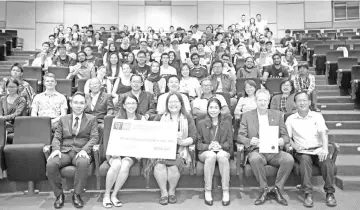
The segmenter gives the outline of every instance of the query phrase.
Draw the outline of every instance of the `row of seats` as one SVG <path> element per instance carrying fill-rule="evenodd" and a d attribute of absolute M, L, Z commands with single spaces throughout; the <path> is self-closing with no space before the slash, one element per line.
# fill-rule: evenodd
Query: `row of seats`
<path fill-rule="evenodd" d="M 0 150 L 0 157 L 3 169 L 7 169 L 8 179 L 11 181 L 27 181 L 32 182 L 46 180 L 46 159 L 50 156 L 51 132 L 51 122 L 50 118 L 42 117 L 17 117 L 15 120 L 15 132 L 13 144 L 9 145 L 5 145 L 5 135 L 0 135 L 0 147 L 4 150 Z M 99 145 L 95 145 L 92 152 L 93 160 L 89 169 L 89 175 L 95 175 L 97 180 L 97 188 L 100 189 L 101 183 L 101 177 L 105 177 L 109 169 L 108 165 L 104 163 L 112 122 L 115 116 L 106 116 L 104 123 L 104 135 L 103 142 Z M 245 164 L 244 145 L 236 144 L 236 153 L 230 161 L 231 176 L 238 176 L 242 185 L 244 179 L 254 175 L 249 164 Z M 200 161 L 194 161 L 193 165 L 183 171 L 184 175 L 191 175 L 204 176 L 203 165 Z M 61 169 L 61 174 L 63 178 L 73 178 L 75 174 L 75 166 L 68 166 Z M 140 176 L 142 172 L 143 160 L 134 165 L 130 171 L 130 176 Z M 335 163 L 339 150 L 338 144 L 330 144 L 329 152 L 332 154 L 332 159 Z M 275 176 L 277 173 L 277 168 L 270 166 L 266 166 L 267 176 Z M 190 145 L 190 152 L 194 160 L 197 160 L 197 152 L 194 145 Z M 317 167 L 313 167 L 313 176 L 321 176 L 320 169 Z M 295 163 L 293 172 L 296 176 L 300 175 L 299 165 Z M 5 121 L 0 119 L 0 130 L 5 132 Z M 219 169 L 215 169 L 215 177 L 220 177 Z M 146 180 L 145 187 L 149 187 L 149 180 Z M 38 132 L 40 130 L 43 132 Z"/>

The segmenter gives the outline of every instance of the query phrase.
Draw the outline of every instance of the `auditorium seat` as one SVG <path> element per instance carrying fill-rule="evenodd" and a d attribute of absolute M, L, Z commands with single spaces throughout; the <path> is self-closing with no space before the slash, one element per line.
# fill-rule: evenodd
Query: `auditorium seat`
<path fill-rule="evenodd" d="M 329 32 L 325 35 L 331 39 L 336 39 L 337 33 L 338 32 Z"/>
<path fill-rule="evenodd" d="M 245 63 L 245 59 L 243 58 L 238 58 L 236 61 L 236 68 L 235 69 L 237 73 L 239 69 L 244 67 Z"/>
<path fill-rule="evenodd" d="M 71 52 L 77 54 L 79 51 L 79 46 L 72 46 Z"/>
<path fill-rule="evenodd" d="M 87 80 L 85 79 L 81 79 L 77 80 L 78 87 L 77 91 L 85 92 L 84 91 L 85 84 Z"/>
<path fill-rule="evenodd" d="M 56 79 L 57 82 L 56 89 L 59 93 L 63 94 L 69 99 L 71 97 L 72 93 L 72 80 L 70 79 Z"/>
<path fill-rule="evenodd" d="M 328 84 L 335 84 L 336 82 L 337 75 L 336 72 L 337 68 L 337 64 L 338 58 L 343 57 L 343 52 L 341 51 L 331 50 L 326 53 L 326 73 L 325 71 L 326 77 L 326 82 L 328 82 Z M 332 72 L 331 70 L 332 68 Z"/>
<path fill-rule="evenodd" d="M 245 84 L 244 84 L 246 80 L 252 80 L 256 83 L 257 89 L 260 89 L 261 87 L 261 82 L 259 78 L 237 78 L 236 83 L 236 89 L 237 95 L 238 97 L 241 92 L 243 97 L 243 95 L 245 86 Z"/>
<path fill-rule="evenodd" d="M 42 80 L 43 72 L 41 68 L 42 67 L 25 66 L 24 67 L 23 66 L 24 70 L 22 77 L 25 79 L 35 79 L 41 82 Z"/>
<path fill-rule="evenodd" d="M 33 89 L 35 93 L 39 93 L 43 91 L 41 90 L 39 85 L 38 80 L 34 79 L 25 79 L 23 80 L 29 83 L 29 84 Z"/>
<path fill-rule="evenodd" d="M 48 67 L 48 73 L 52 73 L 54 74 L 56 79 L 66 79 L 66 78 L 69 74 L 70 72 L 69 67 Z"/>
<path fill-rule="evenodd" d="M 334 40 L 327 40 L 326 39 L 325 44 L 327 44 L 331 45 L 331 49 L 334 49 L 334 45 L 339 44 L 345 44 L 345 41 L 341 40 L 336 40 L 338 39 Z"/>
<path fill-rule="evenodd" d="M 102 53 L 100 52 L 93 52 L 93 56 L 98 57 L 96 58 L 102 59 Z"/>
<path fill-rule="evenodd" d="M 113 120 L 115 116 L 106 115 L 104 119 L 104 125 L 103 142 L 102 142 L 94 148 L 95 168 L 95 173 L 97 180 L 97 189 L 100 189 L 100 185 L 101 177 L 106 177 L 108 171 L 110 167 L 109 163 L 106 159 L 106 152 L 107 148 Z M 141 174 L 141 166 L 140 161 L 137 161 L 130 169 L 129 176 L 140 176 Z"/>
<path fill-rule="evenodd" d="M 351 97 L 354 102 L 354 109 L 359 109 L 360 105 L 360 65 L 356 65 L 358 66 L 353 66 L 351 69 Z"/>
<path fill-rule="evenodd" d="M 314 48 L 316 44 L 323 44 L 323 41 L 321 40 L 309 40 L 307 43 L 307 61 L 309 61 L 309 64 L 312 65 L 313 63 L 313 57 L 312 57 L 314 53 Z"/>
<path fill-rule="evenodd" d="M 270 92 L 271 96 L 273 95 L 281 92 L 280 87 L 280 85 L 282 81 L 283 80 L 286 78 L 268 78 L 265 84 L 265 88 Z"/>
<path fill-rule="evenodd" d="M 331 40 L 331 37 L 319 37 L 318 40 L 322 40 L 324 42 L 327 40 Z"/>
<path fill-rule="evenodd" d="M 359 64 L 360 62 L 360 50 L 349 50 L 348 58 L 349 57 L 356 57 L 358 61 Z"/>
<path fill-rule="evenodd" d="M 339 86 L 340 90 L 340 96 L 349 95 L 349 90 L 351 87 L 351 70 L 352 66 L 358 65 L 358 62 L 357 58 L 353 57 L 345 57 L 343 58 L 339 58 L 338 61 L 337 80 L 337 85 Z"/>
<path fill-rule="evenodd" d="M 352 36 L 351 39 L 354 40 L 358 39 L 359 41 L 360 37 L 359 35 L 354 35 L 356 36 Z"/>
<path fill-rule="evenodd" d="M 360 44 L 358 43 L 359 44 L 354 44 L 353 47 L 354 50 L 360 50 Z"/>
<path fill-rule="evenodd" d="M 4 171 L 6 169 L 5 164 L 4 151 L 4 147 L 6 143 L 6 122 L 4 118 L 0 118 L 0 170 Z"/>
<path fill-rule="evenodd" d="M 334 46 L 333 44 L 333 49 L 336 50 L 337 50 L 338 47 L 346 47 L 347 50 L 350 50 L 350 44 L 335 44 Z"/>
<path fill-rule="evenodd" d="M 314 57 L 313 62 L 313 66 L 317 67 L 315 68 L 316 72 L 320 70 L 325 70 L 326 54 L 330 49 L 330 45 L 328 44 L 316 44 L 314 48 L 314 52 L 313 57 Z"/>
<path fill-rule="evenodd" d="M 344 41 L 348 39 L 348 37 L 344 36 L 339 36 L 337 37 L 339 40 L 343 40 Z"/>
<path fill-rule="evenodd" d="M 346 40 L 346 44 L 349 44 L 351 47 L 351 49 L 354 49 L 354 45 L 356 44 L 360 44 L 360 39 L 354 39 L 352 40 Z"/>
<path fill-rule="evenodd" d="M 46 174 L 46 160 L 43 153 L 44 146 L 51 144 L 51 121 L 50 117 L 42 117 L 20 116 L 15 119 L 13 144 L 9 145 L 5 145 L 4 152 L 8 178 L 11 181 L 28 181 L 28 193 L 34 193 L 34 181 L 42 181 L 47 179 Z"/>

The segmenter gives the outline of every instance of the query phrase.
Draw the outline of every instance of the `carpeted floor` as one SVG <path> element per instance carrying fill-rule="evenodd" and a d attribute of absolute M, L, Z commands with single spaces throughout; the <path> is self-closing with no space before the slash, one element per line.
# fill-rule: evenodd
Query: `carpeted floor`
<path fill-rule="evenodd" d="M 198 210 L 207 209 L 247 209 L 245 210 L 255 209 L 259 210 L 263 209 L 267 210 L 280 209 L 305 209 L 302 204 L 302 198 L 296 188 L 285 188 L 285 197 L 290 204 L 286 207 L 282 206 L 273 200 L 267 202 L 261 206 L 257 206 L 253 205 L 254 200 L 258 197 L 258 190 L 254 188 L 246 188 L 241 191 L 236 189 L 231 189 L 231 204 L 227 207 L 223 207 L 221 203 L 221 191 L 217 190 L 213 192 L 214 205 L 211 207 L 204 204 L 204 194 L 201 189 L 191 190 L 181 190 L 177 191 L 177 195 L 178 203 L 172 205 L 162 206 L 158 204 L 159 195 L 159 191 L 127 191 L 118 193 L 118 197 L 123 203 L 123 207 L 119 208 L 133 210 L 144 209 L 148 210 L 165 209 L 179 210 L 188 209 L 194 209 Z M 0 194 L 0 210 L 26 210 L 49 209 L 53 209 L 53 203 L 55 198 L 52 193 L 42 193 L 34 196 L 27 196 L 20 194 Z M 335 195 L 338 202 L 338 206 L 332 209 L 352 210 L 360 209 L 360 193 L 356 191 L 341 191 L 338 188 Z M 103 209 L 102 204 L 103 192 L 86 192 L 82 197 L 86 204 L 84 208 L 88 210 Z M 314 209 L 325 209 L 329 208 L 325 204 L 325 195 L 321 188 L 316 188 L 314 194 Z M 63 209 L 76 209 L 71 205 L 71 193 L 66 193 L 66 202 Z M 115 206 L 111 209 L 117 209 Z"/>

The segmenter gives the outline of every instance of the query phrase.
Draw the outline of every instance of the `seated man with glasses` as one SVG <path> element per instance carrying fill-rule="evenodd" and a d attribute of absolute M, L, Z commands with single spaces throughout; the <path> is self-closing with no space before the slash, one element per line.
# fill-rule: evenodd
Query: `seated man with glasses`
<path fill-rule="evenodd" d="M 201 81 L 201 89 L 203 93 L 202 93 L 201 97 L 196 98 L 193 102 L 192 107 L 192 112 L 194 116 L 195 117 L 202 116 L 206 116 L 207 114 L 207 105 L 209 100 L 214 97 L 218 99 L 221 103 L 221 112 L 224 116 L 224 114 L 229 114 L 230 112 L 229 108 L 223 96 L 218 94 L 213 94 L 213 86 L 212 81 L 208 78 L 206 78 Z"/>

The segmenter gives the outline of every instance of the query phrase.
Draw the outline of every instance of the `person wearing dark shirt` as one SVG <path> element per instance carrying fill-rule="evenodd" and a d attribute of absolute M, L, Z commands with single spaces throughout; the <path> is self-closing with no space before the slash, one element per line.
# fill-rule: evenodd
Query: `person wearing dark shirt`
<path fill-rule="evenodd" d="M 132 73 L 134 74 L 138 74 L 142 76 L 143 80 L 145 80 L 150 72 L 150 66 L 146 65 L 146 55 L 145 51 L 139 51 L 137 54 L 137 61 L 138 61 L 134 68 L 132 69 Z"/>
<path fill-rule="evenodd" d="M 76 64 L 76 61 L 72 59 L 69 55 L 66 55 L 66 46 L 64 45 L 59 45 L 58 48 L 59 55 L 53 58 L 53 62 L 52 66 L 63 67 L 67 67 L 72 66 Z"/>
<path fill-rule="evenodd" d="M 191 70 L 190 75 L 191 77 L 195 77 L 200 81 L 209 75 L 206 67 L 202 66 L 199 61 L 200 61 L 199 56 L 197 53 L 193 53 L 191 56 L 191 60 L 193 64 L 193 68 Z"/>
<path fill-rule="evenodd" d="M 267 78 L 287 78 L 289 77 L 288 68 L 287 66 L 281 65 L 281 55 L 279 54 L 275 54 L 272 56 L 273 62 L 275 64 L 267 66 L 265 70 L 264 71 L 262 80 L 265 82 L 267 81 Z"/>
<path fill-rule="evenodd" d="M 84 47 L 84 51 L 86 54 L 86 61 L 87 59 L 88 63 L 92 63 L 94 66 L 99 67 L 103 65 L 103 60 L 98 58 L 92 55 L 93 51 L 90 45 Z"/>
<path fill-rule="evenodd" d="M 294 47 L 296 46 L 296 42 L 294 38 L 295 37 L 290 36 L 291 32 L 288 28 L 285 32 L 285 37 L 281 39 L 280 44 L 284 47 L 288 47 L 290 43 L 291 44 L 293 48 Z"/>

